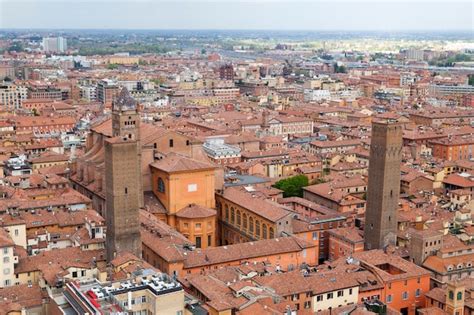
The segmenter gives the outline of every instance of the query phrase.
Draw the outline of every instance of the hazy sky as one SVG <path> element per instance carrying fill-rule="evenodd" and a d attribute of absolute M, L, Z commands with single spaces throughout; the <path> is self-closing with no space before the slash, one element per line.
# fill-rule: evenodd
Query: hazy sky
<path fill-rule="evenodd" d="M 226 0 L 211 1 L 201 0 L 130 0 L 126 1 L 120 0 L 0 0 L 0 28 L 47 28 L 64 29 L 68 28 L 113 29 L 265 29 L 288 30 L 462 30 L 474 30 L 473 0 L 447 0 L 439 1 L 417 0 L 376 0 L 363 1 L 349 0 L 256 0 L 252 1 Z"/>

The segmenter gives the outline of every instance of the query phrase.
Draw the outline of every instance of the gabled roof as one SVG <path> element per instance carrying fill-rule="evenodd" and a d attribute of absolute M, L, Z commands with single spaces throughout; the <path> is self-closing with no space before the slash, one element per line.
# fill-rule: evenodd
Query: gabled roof
<path fill-rule="evenodd" d="M 162 159 L 150 164 L 151 167 L 170 173 L 177 172 L 189 171 L 206 170 L 211 170 L 217 168 L 214 165 L 200 161 L 195 160 L 175 153 L 171 153 Z"/>

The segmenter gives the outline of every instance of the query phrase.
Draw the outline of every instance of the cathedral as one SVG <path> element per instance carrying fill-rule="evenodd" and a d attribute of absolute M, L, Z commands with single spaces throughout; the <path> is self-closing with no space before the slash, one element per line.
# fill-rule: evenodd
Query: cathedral
<path fill-rule="evenodd" d="M 141 122 L 138 104 L 124 87 L 113 102 L 111 116 L 94 124 L 87 137 L 84 154 L 77 157 L 72 163 L 70 178 L 74 188 L 91 199 L 94 208 L 105 217 L 108 223 L 108 239 L 115 244 L 110 244 L 111 252 L 107 254 L 112 258 L 122 249 L 138 254 L 130 249 L 139 248 L 136 242 L 120 241 L 127 238 L 134 240 L 139 229 L 136 212 L 141 208 L 147 210 L 182 233 L 199 247 L 215 246 L 217 225 L 214 191 L 222 185 L 223 177 L 223 170 L 212 163 L 202 149 L 202 143 L 195 139 L 157 125 Z M 126 231 L 124 235 L 119 235 L 122 230 Z"/>

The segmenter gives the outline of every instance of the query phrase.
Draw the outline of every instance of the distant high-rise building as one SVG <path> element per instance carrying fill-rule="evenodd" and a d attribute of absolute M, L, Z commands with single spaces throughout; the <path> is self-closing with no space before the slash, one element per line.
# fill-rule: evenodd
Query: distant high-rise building
<path fill-rule="evenodd" d="M 105 141 L 106 207 L 107 235 L 107 258 L 109 262 L 122 252 L 130 252 L 139 258 L 141 255 L 141 245 L 139 215 L 139 209 L 143 199 L 143 193 L 141 175 L 141 155 L 139 129 L 139 123 L 140 117 L 137 112 L 136 103 L 125 88 L 124 88 L 113 103 L 112 126 L 113 137 Z"/>
<path fill-rule="evenodd" d="M 423 50 L 411 49 L 410 49 L 406 51 L 406 53 L 407 59 L 417 61 L 423 61 L 424 59 L 424 52 Z"/>
<path fill-rule="evenodd" d="M 369 176 L 364 234 L 365 242 L 365 248 L 369 250 L 383 248 L 388 245 L 395 245 L 397 236 L 397 214 L 400 190 L 400 173 L 402 150 L 402 141 L 403 125 L 394 120 L 372 122 L 372 133 L 370 150 L 369 169 Z"/>
<path fill-rule="evenodd" d="M 234 76 L 234 69 L 232 65 L 231 64 L 227 64 L 222 66 L 219 68 L 219 75 L 220 79 L 225 80 L 233 80 Z"/>
<path fill-rule="evenodd" d="M 23 100 L 27 99 L 28 88 L 14 84 L 10 82 L 4 82 L 0 87 L 0 110 L 10 111 L 15 110 L 21 107 Z"/>
<path fill-rule="evenodd" d="M 4 64 L 0 64 L 0 80 L 12 80 L 16 78 L 15 67 L 12 65 Z"/>
<path fill-rule="evenodd" d="M 110 108 L 110 105 L 111 107 L 113 101 L 119 92 L 119 86 L 117 82 L 111 80 L 106 79 L 99 81 L 97 84 L 96 94 L 97 100 L 103 104 L 106 107 Z"/>
<path fill-rule="evenodd" d="M 67 49 L 67 39 L 62 37 L 46 37 L 44 38 L 43 39 L 43 49 L 45 52 L 60 53 L 65 52 Z"/>

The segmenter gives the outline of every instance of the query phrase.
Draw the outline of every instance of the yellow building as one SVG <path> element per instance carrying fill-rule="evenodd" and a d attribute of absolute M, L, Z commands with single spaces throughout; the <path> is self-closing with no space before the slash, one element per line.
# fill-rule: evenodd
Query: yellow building
<path fill-rule="evenodd" d="M 0 252 L 2 256 L 2 271 L 0 274 L 0 288 L 7 287 L 13 285 L 15 280 L 14 268 L 14 264 L 18 263 L 18 257 L 15 252 L 15 244 L 8 233 L 5 229 L 0 229 Z"/>
<path fill-rule="evenodd" d="M 111 64 L 115 64 L 130 65 L 137 64 L 139 63 L 139 59 L 138 57 L 124 56 L 113 56 L 108 59 L 108 63 Z"/>

